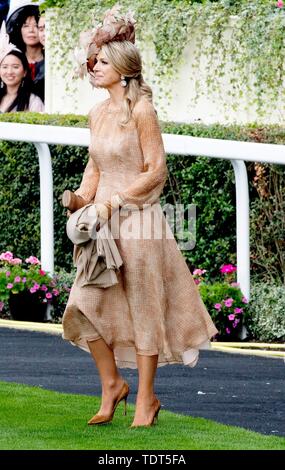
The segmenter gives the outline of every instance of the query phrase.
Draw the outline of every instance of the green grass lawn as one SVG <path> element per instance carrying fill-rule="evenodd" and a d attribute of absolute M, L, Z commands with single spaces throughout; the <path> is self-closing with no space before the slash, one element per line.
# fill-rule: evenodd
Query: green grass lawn
<path fill-rule="evenodd" d="M 239 428 L 219 424 L 209 420 L 184 416 L 165 411 L 160 411 L 158 425 L 148 428 L 129 429 L 134 413 L 134 405 L 128 406 L 128 416 L 123 416 L 123 405 L 120 404 L 111 423 L 103 426 L 87 426 L 87 420 L 94 415 L 99 407 L 100 398 L 81 395 L 62 394 L 33 387 L 11 383 L 0 382 L 0 450 L 12 449 L 39 450 L 73 449 L 126 450 L 132 449 L 145 450 L 186 450 L 212 450 L 216 449 L 225 450 L 270 450 L 285 449 L 285 437 L 266 436 Z"/>

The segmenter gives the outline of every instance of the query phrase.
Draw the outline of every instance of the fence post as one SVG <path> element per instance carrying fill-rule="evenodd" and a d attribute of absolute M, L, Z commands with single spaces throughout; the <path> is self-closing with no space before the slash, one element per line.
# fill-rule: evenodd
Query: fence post
<path fill-rule="evenodd" d="M 54 274 L 54 228 L 53 205 L 53 184 L 52 165 L 50 151 L 48 145 L 45 143 L 34 143 L 38 153 L 40 170 L 40 215 L 41 237 L 41 257 L 42 269 L 49 272 L 50 274 Z"/>
<path fill-rule="evenodd" d="M 230 160 L 234 169 L 235 177 L 236 203 L 236 226 L 237 264 L 237 281 L 240 285 L 241 290 L 244 296 L 249 300 L 250 294 L 250 251 L 249 228 L 249 192 L 247 170 L 244 161 L 238 160 Z"/>

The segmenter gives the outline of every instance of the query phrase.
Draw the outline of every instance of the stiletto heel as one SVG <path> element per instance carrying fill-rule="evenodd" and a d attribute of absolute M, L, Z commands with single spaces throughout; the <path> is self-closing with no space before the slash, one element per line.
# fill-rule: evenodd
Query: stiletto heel
<path fill-rule="evenodd" d="M 110 415 L 103 415 L 97 414 L 91 418 L 88 422 L 88 425 L 91 425 L 104 424 L 109 422 L 112 421 L 115 411 L 117 407 L 122 400 L 124 400 L 125 404 L 124 409 L 124 415 L 126 415 L 127 409 L 127 398 L 129 394 L 129 387 L 128 385 L 125 381 L 117 399 L 116 400 Z"/>
<path fill-rule="evenodd" d="M 161 406 L 160 402 L 158 399 L 158 404 L 153 420 L 152 424 L 157 424 L 158 420 L 158 414 L 160 410 Z"/>
<path fill-rule="evenodd" d="M 127 397 L 128 397 L 127 395 L 124 399 L 124 416 L 128 415 L 127 414 Z"/>

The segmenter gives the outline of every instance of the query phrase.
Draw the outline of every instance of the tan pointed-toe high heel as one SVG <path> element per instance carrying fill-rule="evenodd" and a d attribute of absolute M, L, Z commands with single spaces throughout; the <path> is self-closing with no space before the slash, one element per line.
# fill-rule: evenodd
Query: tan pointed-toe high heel
<path fill-rule="evenodd" d="M 68 209 L 72 212 L 76 211 L 87 204 L 87 203 L 84 198 L 81 197 L 69 190 L 65 190 L 62 195 L 62 206 Z"/>
<path fill-rule="evenodd" d="M 139 425 L 135 425 L 133 424 L 129 427 L 131 428 L 146 427 L 150 427 L 157 423 L 158 419 L 158 414 L 160 410 L 161 406 L 161 404 L 160 400 L 157 399 L 153 412 L 154 412 L 153 416 L 150 422 L 146 424 Z"/>
<path fill-rule="evenodd" d="M 106 424 L 112 421 L 115 411 L 117 407 L 122 400 L 124 400 L 124 415 L 128 414 L 127 413 L 127 400 L 129 393 L 129 387 L 128 385 L 125 381 L 117 399 L 116 400 L 110 415 L 103 415 L 97 414 L 88 421 L 88 425 Z"/>

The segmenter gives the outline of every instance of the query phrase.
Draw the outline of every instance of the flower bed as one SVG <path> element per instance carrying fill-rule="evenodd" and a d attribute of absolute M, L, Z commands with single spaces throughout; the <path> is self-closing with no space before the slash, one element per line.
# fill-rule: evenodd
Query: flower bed
<path fill-rule="evenodd" d="M 246 313 L 248 301 L 243 295 L 238 284 L 234 279 L 236 267 L 230 264 L 221 266 L 220 271 L 224 278 L 223 282 L 217 282 L 210 284 L 205 281 L 204 276 L 207 271 L 203 269 L 195 269 L 193 272 L 194 281 L 198 286 L 203 300 L 219 332 L 215 339 L 226 341 L 235 341 L 243 338 L 244 314 Z"/>
<path fill-rule="evenodd" d="M 42 305 L 49 304 L 55 306 L 59 304 L 62 298 L 67 299 L 70 289 L 68 286 L 60 282 L 58 275 L 51 276 L 49 273 L 41 269 L 41 263 L 38 258 L 31 256 L 24 261 L 20 258 L 14 257 L 13 253 L 8 251 L 0 255 L 0 313 L 7 305 L 13 317 L 13 311 L 16 312 L 17 319 L 19 319 L 19 312 L 22 308 L 22 320 L 28 320 L 37 321 L 36 313 L 32 313 L 38 303 L 39 321 L 43 320 L 43 310 Z"/>

